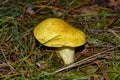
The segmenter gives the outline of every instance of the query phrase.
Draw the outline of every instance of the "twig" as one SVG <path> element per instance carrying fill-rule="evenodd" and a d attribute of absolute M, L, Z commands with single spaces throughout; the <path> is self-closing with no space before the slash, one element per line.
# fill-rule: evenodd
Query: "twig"
<path fill-rule="evenodd" d="M 89 57 L 77 62 L 70 65 L 61 69 L 54 71 L 56 72 L 54 72 L 50 74 L 55 74 L 67 69 L 68 69 L 79 66 L 81 65 L 89 62 L 101 57 L 105 56 L 105 53 L 103 56 L 102 54 L 106 52 L 110 51 L 116 48 L 120 47 L 120 45 L 119 44 L 118 46 L 108 49 L 102 52 L 101 52 Z"/>
<path fill-rule="evenodd" d="M 88 2 L 83 2 L 83 3 L 69 10 L 71 10 L 72 11 L 76 9 L 81 8 L 83 6 L 88 4 Z"/>
<path fill-rule="evenodd" d="M 107 26 L 107 29 L 109 27 L 110 28 L 120 17 L 120 15 L 115 15 L 117 16 L 114 16 Z"/>
<path fill-rule="evenodd" d="M 63 11 L 63 13 L 72 13 L 70 12 L 78 13 L 78 11 L 76 11 L 73 9 L 69 9 L 69 10 L 57 7 L 53 6 L 50 6 L 42 5 L 40 6 L 36 6 L 36 8 L 47 8 L 55 10 Z"/>
<path fill-rule="evenodd" d="M 69 10 L 63 9 L 58 7 L 52 6 L 40 5 L 42 6 L 35 6 L 38 8 L 48 8 L 56 10 L 58 10 L 62 11 L 66 13 L 70 11 Z"/>

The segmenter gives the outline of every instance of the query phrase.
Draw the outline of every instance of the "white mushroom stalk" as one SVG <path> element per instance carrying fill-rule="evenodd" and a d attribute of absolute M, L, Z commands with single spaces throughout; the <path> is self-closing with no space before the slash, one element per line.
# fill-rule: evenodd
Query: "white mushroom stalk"
<path fill-rule="evenodd" d="M 68 65 L 74 62 L 74 60 L 75 48 L 73 47 L 61 47 L 59 48 L 58 49 L 58 53 L 57 53 L 63 60 L 65 65 Z"/>

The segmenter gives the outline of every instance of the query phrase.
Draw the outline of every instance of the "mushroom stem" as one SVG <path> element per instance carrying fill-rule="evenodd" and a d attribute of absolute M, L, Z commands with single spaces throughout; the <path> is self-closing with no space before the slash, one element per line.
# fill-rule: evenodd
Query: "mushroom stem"
<path fill-rule="evenodd" d="M 60 47 L 62 48 L 58 48 L 58 54 L 63 60 L 66 65 L 68 65 L 74 62 L 74 60 L 75 48 L 73 47 Z"/>

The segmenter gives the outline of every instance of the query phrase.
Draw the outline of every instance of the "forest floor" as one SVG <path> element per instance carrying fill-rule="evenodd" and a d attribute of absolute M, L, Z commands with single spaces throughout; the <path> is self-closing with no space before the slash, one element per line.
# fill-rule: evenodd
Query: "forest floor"
<path fill-rule="evenodd" d="M 120 80 L 120 0 L 1 0 L 0 3 L 0 80 Z M 72 64 L 67 66 L 64 65 L 62 60 L 57 57 L 56 52 L 55 50 L 48 47 L 46 47 L 39 43 L 35 38 L 33 32 L 35 26 L 43 20 L 51 17 L 63 19 L 64 20 L 68 23 L 77 28 L 82 30 L 86 35 L 87 42 L 86 42 L 84 46 L 76 48 L 75 61 L 76 62 Z"/>

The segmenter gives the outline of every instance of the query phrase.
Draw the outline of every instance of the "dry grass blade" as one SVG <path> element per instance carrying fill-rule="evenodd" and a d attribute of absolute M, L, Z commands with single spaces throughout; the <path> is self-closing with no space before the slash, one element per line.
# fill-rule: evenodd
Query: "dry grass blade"
<path fill-rule="evenodd" d="M 113 33 L 120 41 L 120 36 L 113 31 L 114 30 L 109 29 L 110 32 Z"/>
<path fill-rule="evenodd" d="M 94 55 L 77 62 L 79 61 L 68 66 L 58 70 L 50 74 L 55 74 L 67 69 L 69 69 L 74 67 L 76 67 L 89 62 L 95 60 L 95 59 L 105 56 L 106 54 L 103 54 L 103 53 L 113 50 L 113 49 L 120 47 L 120 45 L 117 46 L 116 47 L 111 48 L 104 51 L 96 54 Z M 103 55 L 102 54 L 103 54 Z"/>
<path fill-rule="evenodd" d="M 15 70 L 10 64 L 6 58 L 6 57 L 3 51 L 2 52 L 2 54 L 6 62 L 6 66 L 10 67 L 11 73 L 14 73 Z M 2 48 L 0 49 L 2 50 Z"/>

